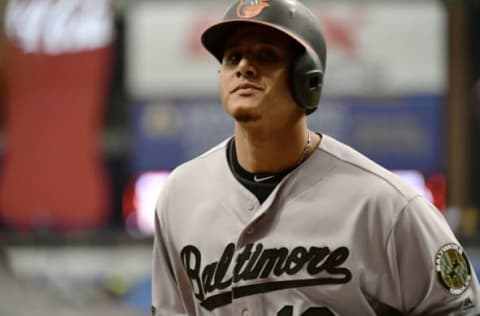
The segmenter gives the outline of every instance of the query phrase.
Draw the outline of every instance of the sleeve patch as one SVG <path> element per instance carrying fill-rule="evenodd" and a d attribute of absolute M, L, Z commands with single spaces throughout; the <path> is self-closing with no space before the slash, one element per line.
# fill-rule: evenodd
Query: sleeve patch
<path fill-rule="evenodd" d="M 438 278 L 441 284 L 453 295 L 460 295 L 469 287 L 472 278 L 470 265 L 465 253 L 459 245 L 452 243 L 448 243 L 441 247 L 435 258 L 435 264 Z"/>

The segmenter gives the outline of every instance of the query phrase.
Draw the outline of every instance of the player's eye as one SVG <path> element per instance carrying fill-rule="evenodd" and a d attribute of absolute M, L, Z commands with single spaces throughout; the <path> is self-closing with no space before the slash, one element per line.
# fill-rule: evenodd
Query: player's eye
<path fill-rule="evenodd" d="M 240 52 L 230 51 L 231 52 L 226 52 L 224 56 L 223 63 L 230 66 L 236 65 L 240 62 L 242 58 L 242 54 Z"/>
<path fill-rule="evenodd" d="M 265 63 L 277 62 L 280 58 L 279 54 L 274 50 L 274 49 L 266 47 L 268 48 L 263 48 L 258 51 L 257 56 L 258 60 Z"/>

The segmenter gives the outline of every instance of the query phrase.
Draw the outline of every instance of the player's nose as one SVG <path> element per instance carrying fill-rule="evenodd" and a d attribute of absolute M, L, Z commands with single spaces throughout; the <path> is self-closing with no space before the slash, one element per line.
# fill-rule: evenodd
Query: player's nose
<path fill-rule="evenodd" d="M 252 62 L 248 57 L 249 56 L 243 56 L 237 66 L 237 70 L 236 73 L 237 77 L 252 77 L 256 76 L 257 72 L 255 65 Z"/>

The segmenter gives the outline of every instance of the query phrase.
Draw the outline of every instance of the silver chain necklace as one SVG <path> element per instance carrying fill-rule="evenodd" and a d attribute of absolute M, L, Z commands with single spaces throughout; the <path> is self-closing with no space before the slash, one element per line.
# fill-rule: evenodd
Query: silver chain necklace
<path fill-rule="evenodd" d="M 295 165 L 295 167 L 299 166 L 305 159 L 308 152 L 310 148 L 312 140 L 311 139 L 311 132 L 312 131 L 308 130 L 306 143 L 303 149 L 300 157 L 297 161 Z M 257 183 L 262 182 L 273 179 L 278 175 L 276 174 L 265 174 L 261 175 L 257 174 L 253 174 L 253 181 Z"/>
<path fill-rule="evenodd" d="M 307 140 L 302 152 L 301 156 L 300 157 L 297 161 L 296 164 L 297 166 L 303 162 L 306 157 L 306 155 L 310 148 L 311 144 L 311 132 L 312 131 L 308 130 L 307 135 Z"/>

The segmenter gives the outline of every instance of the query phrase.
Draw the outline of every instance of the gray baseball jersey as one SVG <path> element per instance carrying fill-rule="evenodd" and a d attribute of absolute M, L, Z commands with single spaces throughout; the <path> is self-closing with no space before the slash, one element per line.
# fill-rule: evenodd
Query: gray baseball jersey
<path fill-rule="evenodd" d="M 156 228 L 153 256 L 152 313 L 160 316 L 187 315 L 317 316 L 328 315 L 480 315 L 480 288 L 473 268 L 441 213 L 399 178 L 347 146 L 324 134 L 321 144 L 312 156 L 280 182 L 264 203 L 260 205 L 254 195 L 236 180 L 227 163 L 226 141 L 197 158 L 178 167 L 168 179 L 156 207 Z"/>

